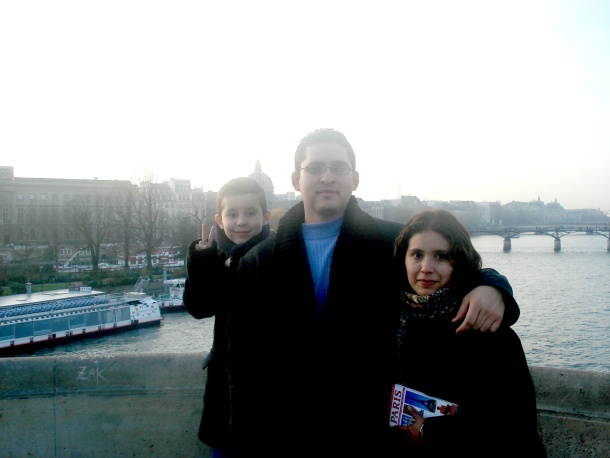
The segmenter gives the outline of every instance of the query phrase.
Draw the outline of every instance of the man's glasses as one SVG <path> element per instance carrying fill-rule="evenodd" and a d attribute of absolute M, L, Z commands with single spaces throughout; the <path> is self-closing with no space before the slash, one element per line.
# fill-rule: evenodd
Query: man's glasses
<path fill-rule="evenodd" d="M 349 165 L 343 162 L 337 162 L 327 165 L 321 162 L 312 162 L 306 166 L 299 169 L 300 170 L 304 170 L 308 175 L 315 176 L 322 176 L 329 168 L 333 175 L 338 176 L 347 175 L 352 170 Z"/>

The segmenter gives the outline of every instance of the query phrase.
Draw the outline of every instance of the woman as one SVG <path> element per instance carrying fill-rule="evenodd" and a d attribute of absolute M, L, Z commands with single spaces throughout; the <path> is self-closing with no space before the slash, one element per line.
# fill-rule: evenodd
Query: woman
<path fill-rule="evenodd" d="M 395 241 L 394 254 L 401 280 L 401 307 L 397 333 L 397 363 L 394 382 L 429 396 L 447 401 L 454 409 L 433 409 L 436 416 L 423 417 L 426 408 L 407 407 L 394 430 L 394 444 L 398 449 L 396 456 L 445 456 L 449 454 L 486 457 L 545 456 L 544 448 L 537 432 L 537 417 L 534 387 L 520 339 L 510 327 L 504 326 L 492 333 L 469 332 L 456 334 L 457 325 L 451 321 L 465 294 L 478 283 L 483 260 L 472 244 L 467 229 L 448 211 L 437 209 L 420 212 L 412 217 Z"/>

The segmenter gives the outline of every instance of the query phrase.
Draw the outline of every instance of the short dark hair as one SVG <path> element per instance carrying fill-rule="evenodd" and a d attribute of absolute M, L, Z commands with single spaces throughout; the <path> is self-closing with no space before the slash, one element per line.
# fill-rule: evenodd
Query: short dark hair
<path fill-rule="evenodd" d="M 394 258 L 397 268 L 403 274 L 399 276 L 404 287 L 409 284 L 404 274 L 405 259 L 410 239 L 417 234 L 428 231 L 437 232 L 448 241 L 451 246 L 449 256 L 454 268 L 450 283 L 457 286 L 462 291 L 469 291 L 477 278 L 482 266 L 482 258 L 473 245 L 467 228 L 449 211 L 442 209 L 434 209 L 430 210 L 423 210 L 415 214 L 407 223 L 395 241 L 394 246 Z"/>
<path fill-rule="evenodd" d="M 217 195 L 216 204 L 216 210 L 217 214 L 222 214 L 222 200 L 226 197 L 251 193 L 256 195 L 259 199 L 263 213 L 263 214 L 267 212 L 267 198 L 264 190 L 258 182 L 248 177 L 240 177 L 230 180 L 223 185 L 222 185 Z"/>
<path fill-rule="evenodd" d="M 312 145 L 322 143 L 335 143 L 346 148 L 349 160 L 354 171 L 356 170 L 356 162 L 354 150 L 344 134 L 332 128 L 319 128 L 307 134 L 300 142 L 295 153 L 295 171 L 299 171 L 302 163 L 306 155 L 306 148 Z"/>

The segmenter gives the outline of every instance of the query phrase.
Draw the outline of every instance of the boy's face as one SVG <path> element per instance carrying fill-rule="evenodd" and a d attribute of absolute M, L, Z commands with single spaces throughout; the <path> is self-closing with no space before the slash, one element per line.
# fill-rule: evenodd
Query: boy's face
<path fill-rule="evenodd" d="M 264 215 L 258 196 L 252 193 L 224 197 L 221 206 L 222 209 L 221 214 L 215 214 L 215 221 L 224 232 L 230 240 L 237 244 L 241 244 L 246 242 L 261 232 L 263 227 L 269 220 L 270 214 L 268 210 Z"/>

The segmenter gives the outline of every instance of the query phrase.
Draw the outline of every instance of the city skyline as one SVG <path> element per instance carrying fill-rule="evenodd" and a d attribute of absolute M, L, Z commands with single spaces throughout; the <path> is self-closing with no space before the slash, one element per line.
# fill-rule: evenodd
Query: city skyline
<path fill-rule="evenodd" d="M 406 197 L 410 198 L 413 197 L 420 201 L 421 204 L 431 203 L 474 202 L 478 204 L 484 204 L 484 203 L 505 205 L 515 203 L 524 204 L 536 202 L 541 202 L 545 205 L 556 203 L 560 205 L 564 210 L 598 210 L 603 212 L 606 216 L 610 217 L 610 211 L 606 211 L 590 206 L 572 207 L 567 207 L 561 202 L 557 200 L 545 200 L 539 196 L 535 198 L 523 201 L 512 199 L 506 202 L 499 202 L 486 199 L 481 200 L 463 199 L 423 199 L 416 195 L 410 194 L 404 194 L 396 198 L 390 197 L 382 197 L 379 199 L 368 199 L 360 195 L 355 191 L 354 196 L 368 202 L 394 201 L 398 201 Z M 43 177 L 23 177 L 19 176 L 15 173 L 14 178 L 17 180 L 23 179 L 34 180 L 42 179 L 61 180 L 85 180 L 101 181 L 97 178 L 78 178 L 56 177 L 51 178 Z M 294 195 L 295 200 L 300 198 L 300 193 L 294 189 L 284 192 L 278 191 L 274 189 L 273 193 L 281 202 L 284 196 L 287 200 L 291 200 L 290 194 Z M 210 189 L 203 187 L 195 187 L 191 182 L 191 191 L 198 189 L 207 192 L 217 193 L 219 189 Z M 158 184 L 168 183 L 172 180 L 191 180 L 183 177 L 173 177 L 168 180 L 157 181 Z M 140 184 L 132 181 L 135 186 Z M 8 166 L 0 166 L 0 168 L 5 168 Z M 117 181 L 112 179 L 107 181 Z M 127 179 L 122 181 L 131 181 Z M 37 182 L 34 186 L 38 186 Z M 248 176 L 252 173 L 243 176 Z"/>
<path fill-rule="evenodd" d="M 565 208 L 591 208 L 610 212 L 610 135 L 610 2 L 554 0 L 495 2 L 475 0 L 426 2 L 381 0 L 373 5 L 342 1 L 312 1 L 302 5 L 277 1 L 218 3 L 187 1 L 178 5 L 138 1 L 95 4 L 61 0 L 0 3 L 0 41 L 11 44 L 0 51 L 5 66 L 0 78 L 1 165 L 14 167 L 16 177 L 127 179 L 152 174 L 162 181 L 177 178 L 189 179 L 193 186 L 215 191 L 230 178 L 251 174 L 257 159 L 273 181 L 276 193 L 292 192 L 293 153 L 301 137 L 317 127 L 333 127 L 345 133 L 354 148 L 361 180 L 355 195 L 366 200 L 394 199 L 409 194 L 424 200 L 460 200 L 501 202 L 558 201 Z"/>

